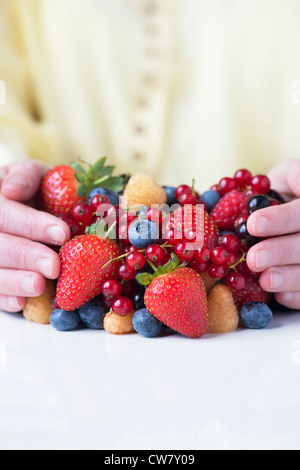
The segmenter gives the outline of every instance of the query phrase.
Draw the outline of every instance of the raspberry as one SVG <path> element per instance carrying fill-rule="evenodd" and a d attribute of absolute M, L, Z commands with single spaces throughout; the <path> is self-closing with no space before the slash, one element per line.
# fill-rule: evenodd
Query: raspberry
<path fill-rule="evenodd" d="M 237 190 L 234 190 L 224 196 L 215 207 L 211 214 L 211 216 L 214 220 L 220 230 L 235 231 L 234 224 L 235 221 L 240 214 L 247 210 L 248 201 L 248 197 L 243 193 Z"/>
<path fill-rule="evenodd" d="M 124 196 L 123 207 L 125 203 L 130 208 L 139 205 L 143 205 L 149 207 L 156 204 L 161 205 L 165 204 L 167 202 L 167 198 L 165 190 L 159 185 L 155 182 L 153 178 L 145 174 L 141 173 L 138 173 L 131 177 L 126 187 L 123 196 Z"/>
<path fill-rule="evenodd" d="M 269 294 L 262 289 L 259 283 L 259 281 L 252 278 L 248 278 L 245 288 L 241 290 L 233 292 L 234 298 L 236 304 L 239 309 L 243 307 L 243 305 L 249 302 L 257 302 L 268 303 L 269 298 Z"/>

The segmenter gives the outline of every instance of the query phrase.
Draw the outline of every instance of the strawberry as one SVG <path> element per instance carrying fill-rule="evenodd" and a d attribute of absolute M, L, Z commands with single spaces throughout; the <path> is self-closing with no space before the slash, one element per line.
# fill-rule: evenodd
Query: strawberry
<path fill-rule="evenodd" d="M 114 166 L 105 166 L 106 158 L 104 157 L 96 162 L 94 166 L 87 164 L 89 167 L 88 171 L 82 166 L 77 163 L 72 163 L 69 165 L 64 165 L 58 166 L 48 172 L 43 179 L 41 185 L 38 195 L 38 202 L 41 210 L 52 214 L 56 216 L 65 215 L 69 215 L 75 206 L 85 201 L 89 193 L 95 188 L 100 187 L 119 192 L 124 188 L 124 177 L 112 177 L 111 175 L 114 170 Z"/>
<path fill-rule="evenodd" d="M 107 279 L 116 278 L 120 262 L 117 258 L 122 254 L 119 249 L 110 239 L 102 239 L 97 236 L 89 235 L 84 235 L 67 242 L 61 249 L 59 254 L 62 266 L 57 286 L 57 301 L 61 309 L 68 311 L 76 310 L 93 298 L 100 295 L 103 282 Z"/>
<path fill-rule="evenodd" d="M 84 201 L 84 198 L 79 196 L 77 192 L 78 183 L 75 178 L 75 171 L 68 165 L 61 165 L 49 171 L 45 176 L 41 185 L 39 195 L 41 207 L 41 210 L 57 216 L 70 213 L 75 205 L 79 204 Z"/>
<path fill-rule="evenodd" d="M 174 225 L 174 229 L 182 233 L 183 237 L 190 233 L 202 232 L 204 236 L 204 245 L 208 247 L 211 250 L 215 248 L 218 244 L 219 236 L 219 231 L 214 221 L 208 213 L 199 206 L 187 205 L 183 207 L 176 210 L 170 217 L 170 223 Z"/>
<path fill-rule="evenodd" d="M 188 268 L 178 268 L 170 273 L 164 274 L 154 279 L 146 291 L 145 298 L 145 304 L 149 312 L 161 322 L 183 335 L 192 338 L 198 338 L 204 335 L 207 331 L 208 325 L 207 298 L 204 285 L 199 274 Z"/>
<path fill-rule="evenodd" d="M 239 291 L 234 291 L 233 293 L 235 302 L 238 308 L 241 309 L 243 305 L 249 302 L 257 302 L 268 303 L 270 299 L 270 294 L 264 291 L 260 285 L 259 279 L 247 278 L 247 283 L 245 288 Z"/>
<path fill-rule="evenodd" d="M 247 213 L 247 207 L 249 199 L 247 195 L 242 192 L 237 190 L 233 190 L 225 195 L 216 205 L 212 211 L 211 216 L 214 220 L 218 226 L 219 230 L 224 230 L 235 231 L 234 223 L 238 217 L 242 214 Z"/>

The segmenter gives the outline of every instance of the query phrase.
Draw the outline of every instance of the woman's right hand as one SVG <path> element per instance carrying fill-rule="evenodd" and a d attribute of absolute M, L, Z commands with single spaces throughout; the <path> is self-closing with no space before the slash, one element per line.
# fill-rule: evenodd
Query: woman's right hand
<path fill-rule="evenodd" d="M 58 254 L 45 245 L 63 245 L 70 237 L 70 232 L 66 223 L 59 219 L 46 213 L 38 211 L 25 204 L 35 195 L 40 185 L 42 177 L 49 170 L 43 163 L 36 160 L 30 160 L 25 162 L 14 164 L 0 168 L 0 310 L 11 312 L 18 312 L 24 308 L 27 297 L 36 297 L 42 294 L 45 289 L 46 283 L 45 278 L 55 279 L 59 276 L 60 268 L 60 262 Z"/>

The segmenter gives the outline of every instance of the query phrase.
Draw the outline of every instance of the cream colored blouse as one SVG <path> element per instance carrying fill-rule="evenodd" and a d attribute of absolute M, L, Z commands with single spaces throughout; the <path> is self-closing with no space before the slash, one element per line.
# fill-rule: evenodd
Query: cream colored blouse
<path fill-rule="evenodd" d="M 0 0 L 0 161 L 2 165 L 24 158 L 39 158 L 52 165 L 81 157 L 92 162 L 105 154 L 120 172 L 134 172 L 138 170 L 149 173 L 165 184 L 190 183 L 194 177 L 201 192 L 224 176 L 231 176 L 238 167 L 248 167 L 255 172 L 265 172 L 283 158 L 300 158 L 300 42 L 300 0 Z"/>

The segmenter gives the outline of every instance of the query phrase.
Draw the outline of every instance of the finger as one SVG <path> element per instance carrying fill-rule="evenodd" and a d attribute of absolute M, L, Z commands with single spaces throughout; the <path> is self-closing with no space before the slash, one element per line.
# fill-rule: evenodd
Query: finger
<path fill-rule="evenodd" d="M 21 201 L 23 202 L 28 200 L 35 195 L 40 186 L 41 180 L 45 172 L 47 167 L 41 162 L 35 160 L 31 161 L 27 161 L 9 166 L 7 173 L 3 179 L 1 189 L 2 193 L 6 198 L 17 201 Z"/>
<path fill-rule="evenodd" d="M 269 177 L 271 181 L 273 189 L 277 190 L 280 194 L 289 196 L 293 194 L 298 197 L 300 197 L 300 160 L 285 160 L 280 163 L 269 173 Z"/>
<path fill-rule="evenodd" d="M 6 312 L 15 313 L 19 312 L 24 309 L 26 302 L 26 298 L 18 297 L 12 297 L 0 295 L 0 310 Z"/>
<path fill-rule="evenodd" d="M 70 237 L 70 231 L 68 225 L 60 219 L 46 213 L 38 211 L 17 202 L 10 201 L 2 197 L 0 201 L 0 232 L 8 233 L 36 241 L 42 242 L 47 244 L 60 245 L 64 244 Z"/>
<path fill-rule="evenodd" d="M 279 293 L 275 294 L 275 297 L 278 303 L 283 305 L 286 307 L 297 310 L 300 310 L 300 292 L 287 292 L 283 293 Z"/>
<path fill-rule="evenodd" d="M 0 233 L 0 268 L 4 268 L 17 269 L 27 271 L 33 271 L 41 274 L 48 279 L 55 279 L 59 276 L 60 268 L 60 260 L 58 254 L 46 246 L 29 240 L 2 233 Z"/>
<path fill-rule="evenodd" d="M 266 238 L 267 237 L 272 237 L 285 234 L 292 234 L 300 231 L 300 199 L 296 200 L 286 204 L 275 206 L 260 210 L 251 215 L 248 220 L 247 227 L 250 234 L 254 236 Z"/>
<path fill-rule="evenodd" d="M 0 295 L 5 295 L 15 297 L 37 297 L 41 295 L 45 290 L 46 286 L 46 282 L 43 276 L 37 273 L 24 271 L 5 269 L 0 269 Z"/>
<path fill-rule="evenodd" d="M 271 238 L 260 243 L 251 248 L 247 256 L 247 263 L 250 270 L 259 273 L 272 266 L 283 266 L 300 264 L 300 234 L 294 234 L 296 235 L 282 236 L 284 237 Z"/>
<path fill-rule="evenodd" d="M 260 278 L 260 282 L 261 286 L 265 291 L 270 292 L 300 292 L 300 265 L 295 266 L 289 266 L 270 268 L 263 272 Z"/>

